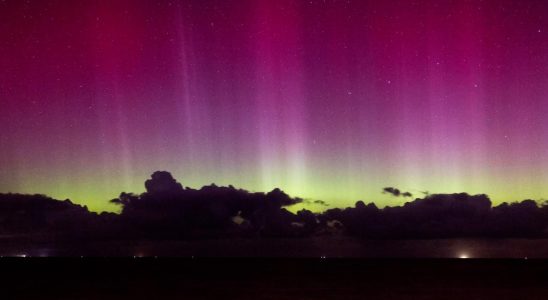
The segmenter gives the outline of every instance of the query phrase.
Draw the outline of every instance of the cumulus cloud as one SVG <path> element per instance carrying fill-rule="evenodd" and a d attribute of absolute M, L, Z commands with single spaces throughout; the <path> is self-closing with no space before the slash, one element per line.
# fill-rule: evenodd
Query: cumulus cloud
<path fill-rule="evenodd" d="M 321 213 L 314 213 L 308 210 L 292 212 L 286 208 L 299 203 L 327 206 L 323 200 L 305 200 L 290 196 L 278 188 L 266 193 L 260 192 L 251 192 L 231 186 L 218 186 L 213 184 L 197 189 L 185 187 L 167 171 L 157 171 L 144 183 L 146 190 L 143 194 L 122 193 L 110 202 L 121 206 L 121 214 L 90 212 L 86 207 L 75 204 L 68 200 L 60 201 L 41 195 L 0 194 L 0 235 L 31 234 L 54 240 L 65 237 L 71 240 L 90 239 L 177 239 L 215 237 L 301 237 L 323 232 L 345 232 L 351 235 L 368 238 L 439 238 L 462 237 L 548 237 L 548 206 L 532 200 L 493 206 L 487 195 L 451 194 L 429 194 L 399 206 L 378 208 L 374 203 L 357 201 L 353 207 L 329 209 Z M 411 193 L 388 186 L 382 191 L 398 197 L 412 197 Z"/>
<path fill-rule="evenodd" d="M 170 173 L 163 171 L 155 172 L 145 183 L 146 192 L 138 196 L 126 193 L 122 193 L 119 198 L 111 201 L 122 206 L 121 218 L 148 236 L 192 236 L 203 234 L 205 229 L 211 234 L 224 234 L 242 231 L 241 234 L 278 236 L 302 234 L 304 226 L 295 229 L 292 223 L 298 223 L 303 219 L 310 223 L 309 216 L 305 214 L 295 215 L 284 208 L 304 201 L 299 198 L 291 197 L 277 187 L 268 193 L 251 192 L 231 186 L 225 187 L 213 185 L 205 186 L 198 190 L 190 188 L 185 188 L 172 177 Z"/>
<path fill-rule="evenodd" d="M 439 238 L 462 237 L 539 237 L 546 236 L 548 225 L 548 208 L 544 206 L 539 207 L 535 201 L 529 200 L 510 204 L 504 203 L 493 207 L 487 195 L 469 195 L 465 193 L 458 194 L 434 194 L 406 203 L 402 206 L 378 208 L 372 203 L 366 204 L 360 201 L 356 203 L 355 207 L 341 210 L 329 210 L 325 212 L 326 220 L 339 220 L 347 229 L 349 234 L 372 238 Z"/>

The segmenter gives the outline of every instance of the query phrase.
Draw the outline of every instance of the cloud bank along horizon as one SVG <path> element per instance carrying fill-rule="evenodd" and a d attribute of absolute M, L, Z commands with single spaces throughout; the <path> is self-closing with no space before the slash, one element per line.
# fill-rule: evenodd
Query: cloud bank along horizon
<path fill-rule="evenodd" d="M 541 198 L 548 196 L 548 104 L 548 4 L 541 1 L 300 1 L 122 1 L 108 2 L 40 1 L 5 1 L 0 2 L 0 167 L 0 192 L 44 193 L 59 198 L 68 198 L 97 210 L 116 209 L 107 202 L 122 191 L 142 192 L 144 182 L 154 170 L 169 170 L 184 186 L 199 187 L 206 184 L 232 185 L 254 191 L 268 191 L 277 186 L 292 196 L 326 200 L 332 207 L 352 205 L 356 200 L 375 201 L 379 206 L 399 204 L 407 199 L 380 192 L 389 185 L 410 191 L 487 193 L 494 202 Z"/>

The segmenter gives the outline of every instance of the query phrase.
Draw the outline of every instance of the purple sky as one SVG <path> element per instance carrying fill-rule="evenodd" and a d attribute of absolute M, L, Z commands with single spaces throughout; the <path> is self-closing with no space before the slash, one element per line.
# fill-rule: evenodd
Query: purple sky
<path fill-rule="evenodd" d="M 332 207 L 350 205 L 359 199 L 392 205 L 405 200 L 381 194 L 382 188 L 391 185 L 420 196 L 420 191 L 486 193 L 496 202 L 546 197 L 548 188 L 548 1 L 237 1 L 32 1 L 0 0 L 0 192 L 44 193 L 58 198 L 70 198 L 97 210 L 113 209 L 106 202 L 123 191 L 142 192 L 144 180 L 155 170 L 168 170 L 186 186 L 196 187 L 213 182 L 233 185 L 259 192 L 279 187 L 294 196 L 328 201 Z"/>

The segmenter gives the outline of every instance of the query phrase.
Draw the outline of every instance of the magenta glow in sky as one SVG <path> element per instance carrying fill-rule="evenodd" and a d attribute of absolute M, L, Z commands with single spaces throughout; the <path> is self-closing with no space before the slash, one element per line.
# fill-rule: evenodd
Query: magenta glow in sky
<path fill-rule="evenodd" d="M 381 194 L 383 187 L 392 186 L 421 195 L 419 191 L 486 193 L 496 202 L 548 196 L 548 4 L 544 1 L 83 1 L 0 1 L 0 192 L 44 193 L 59 198 L 70 198 L 95 210 L 113 209 L 106 202 L 123 191 L 142 192 L 144 180 L 155 170 L 169 170 L 186 186 L 198 187 L 212 182 L 264 192 L 278 186 L 292 195 L 328 201 L 332 207 L 350 205 L 359 199 L 385 204 L 397 204 L 404 200 Z"/>

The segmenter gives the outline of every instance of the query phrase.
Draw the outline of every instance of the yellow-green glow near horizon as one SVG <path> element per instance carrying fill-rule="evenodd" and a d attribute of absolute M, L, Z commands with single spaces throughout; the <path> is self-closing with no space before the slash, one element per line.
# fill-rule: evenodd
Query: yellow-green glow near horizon
<path fill-rule="evenodd" d="M 304 208 L 320 211 L 328 208 L 353 206 L 356 201 L 374 202 L 379 206 L 400 205 L 417 197 L 424 197 L 423 191 L 434 193 L 450 193 L 467 192 L 471 194 L 485 193 L 489 195 L 494 204 L 529 199 L 543 200 L 543 195 L 548 193 L 548 189 L 541 180 L 527 182 L 515 180 L 513 186 L 506 186 L 504 182 L 496 182 L 483 179 L 488 177 L 481 176 L 457 180 L 453 178 L 440 176 L 435 178 L 419 178 L 410 173 L 408 177 L 393 178 L 387 183 L 384 176 L 361 176 L 365 173 L 355 173 L 345 176 L 327 170 L 298 176 L 305 179 L 301 182 L 286 181 L 286 172 L 271 175 L 271 181 L 263 182 L 259 176 L 245 175 L 222 177 L 215 171 L 201 173 L 199 178 L 190 172 L 174 168 L 159 168 L 159 170 L 168 170 L 186 187 L 196 188 L 213 183 L 226 186 L 231 184 L 238 188 L 254 191 L 267 192 L 278 186 L 292 196 L 297 196 L 309 200 L 323 200 L 330 205 L 300 204 L 290 210 Z M 35 178 L 26 185 L 19 185 L 20 192 L 31 193 L 43 193 L 62 200 L 68 198 L 77 203 L 83 204 L 95 211 L 115 211 L 119 208 L 107 202 L 116 197 L 123 191 L 139 193 L 144 192 L 144 182 L 154 170 L 138 171 L 140 176 L 126 177 L 121 174 L 103 174 L 98 176 L 81 174 L 77 176 Z M 413 198 L 396 197 L 382 193 L 382 188 L 392 186 L 413 193 Z M 427 186 L 437 186 L 428 190 Z M 122 178 L 119 180 L 112 180 L 112 178 Z"/>

